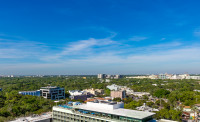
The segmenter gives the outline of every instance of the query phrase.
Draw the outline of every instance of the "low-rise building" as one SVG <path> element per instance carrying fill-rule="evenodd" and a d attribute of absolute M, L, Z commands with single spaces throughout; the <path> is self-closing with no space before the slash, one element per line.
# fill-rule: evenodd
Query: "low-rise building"
<path fill-rule="evenodd" d="M 45 87 L 41 87 L 40 92 L 42 97 L 46 98 L 47 99 L 56 100 L 65 99 L 65 89 L 63 88 L 58 87 L 54 86 L 49 86 Z"/>
<path fill-rule="evenodd" d="M 200 78 L 200 76 L 187 76 L 186 79 L 192 79 L 199 80 Z"/>
<path fill-rule="evenodd" d="M 110 79 L 112 76 L 110 75 L 106 75 L 106 78 Z"/>
<path fill-rule="evenodd" d="M 40 96 L 40 90 L 35 90 L 37 91 L 20 91 L 19 94 L 26 95 L 39 96 Z"/>
<path fill-rule="evenodd" d="M 97 89 L 91 88 L 93 89 L 86 89 L 82 91 L 89 92 L 91 94 L 95 95 L 95 96 L 99 95 L 103 95 L 104 93 L 104 89 Z"/>
<path fill-rule="evenodd" d="M 154 86 L 159 86 L 156 84 L 151 84 Z"/>
<path fill-rule="evenodd" d="M 149 112 L 154 112 L 152 111 L 156 112 L 154 111 L 160 111 L 158 109 L 152 108 L 148 106 L 144 103 L 142 106 L 136 107 L 137 110 Z"/>
<path fill-rule="evenodd" d="M 118 91 L 116 90 L 121 90 L 122 86 L 117 85 L 115 84 L 111 84 L 113 85 L 108 85 L 107 87 L 108 89 Z"/>
<path fill-rule="evenodd" d="M 111 79 L 117 79 L 122 78 L 122 75 L 115 75 L 103 74 L 99 74 L 98 73 L 97 78 L 102 79 L 106 79 L 104 78 Z"/>
<path fill-rule="evenodd" d="M 185 79 L 189 76 L 191 75 L 187 74 L 179 74 L 178 76 L 179 78 L 177 79 Z"/>
<path fill-rule="evenodd" d="M 148 77 L 151 79 L 158 79 L 158 75 L 153 75 L 153 74 Z"/>
<path fill-rule="evenodd" d="M 65 99 L 65 89 L 63 88 L 58 87 L 54 86 L 48 86 L 46 87 L 41 87 L 41 88 L 40 90 L 32 91 L 20 91 L 19 94 L 25 95 L 40 96 L 41 96 L 47 99 L 56 100 Z"/>
<path fill-rule="evenodd" d="M 129 95 L 133 93 L 134 91 L 128 87 L 126 86 L 121 86 L 114 84 L 110 85 L 108 85 L 107 88 L 112 91 L 115 91 L 126 90 L 126 94 Z"/>
<path fill-rule="evenodd" d="M 132 76 L 128 77 L 125 78 L 127 78 L 140 79 L 149 79 L 149 76 Z"/>
<path fill-rule="evenodd" d="M 195 119 L 198 115 L 197 112 L 191 111 L 183 111 L 182 115 L 182 119 L 186 120 L 187 121 L 191 120 L 191 121 Z"/>
<path fill-rule="evenodd" d="M 131 89 L 127 87 L 128 88 L 121 88 L 121 90 L 126 90 L 126 94 L 129 95 L 135 94 L 133 93 L 135 92 Z"/>
<path fill-rule="evenodd" d="M 105 79 L 105 82 L 109 83 L 111 80 L 109 79 Z"/>
<path fill-rule="evenodd" d="M 184 106 L 183 108 L 183 112 L 184 111 L 186 112 L 191 111 L 191 107 L 189 106 Z"/>
<path fill-rule="evenodd" d="M 200 112 L 200 104 L 195 104 L 196 109 Z"/>
<path fill-rule="evenodd" d="M 179 121 L 174 121 L 165 119 L 161 119 L 156 122 L 177 122 Z"/>
<path fill-rule="evenodd" d="M 195 90 L 192 91 L 200 92 L 200 90 L 195 89 Z"/>
<path fill-rule="evenodd" d="M 147 92 L 133 92 L 132 95 L 136 96 L 141 97 L 145 95 L 148 96 L 151 94 Z"/>
<path fill-rule="evenodd" d="M 84 94 L 78 95 L 72 95 L 68 97 L 72 100 L 80 100 L 85 101 L 89 98 L 94 97 L 94 95 L 88 92 L 84 92 Z"/>
<path fill-rule="evenodd" d="M 81 94 L 83 95 L 73 95 L 68 97 L 72 100 L 83 100 L 83 101 L 87 100 L 88 96 L 85 94 Z"/>
<path fill-rule="evenodd" d="M 71 96 L 80 95 L 84 94 L 84 91 L 76 90 L 70 90 L 67 92 L 69 92 Z"/>
<path fill-rule="evenodd" d="M 124 103 L 120 102 L 116 103 L 118 102 L 101 101 L 95 100 L 97 101 L 88 102 L 85 104 L 78 105 L 74 106 L 65 106 L 67 105 L 61 106 L 54 106 L 53 109 L 53 122 L 59 122 L 66 121 L 70 122 L 74 121 L 79 122 L 77 121 L 84 122 L 128 122 L 126 121 L 132 122 L 136 122 L 134 121 L 141 122 L 145 122 L 149 121 L 153 119 L 153 115 L 155 115 L 155 113 L 150 112 L 146 112 L 134 110 L 124 109 Z"/>
<path fill-rule="evenodd" d="M 173 76 L 169 79 L 182 79 L 182 77 L 178 75 L 174 74 L 176 75 L 171 75 Z"/>

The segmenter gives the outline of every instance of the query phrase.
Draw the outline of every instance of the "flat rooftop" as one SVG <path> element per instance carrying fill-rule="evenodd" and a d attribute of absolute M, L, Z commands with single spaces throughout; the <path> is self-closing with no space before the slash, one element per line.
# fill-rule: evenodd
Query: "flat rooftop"
<path fill-rule="evenodd" d="M 34 91 L 19 91 L 19 93 L 22 92 L 37 92 L 41 90 L 36 90 Z"/>
<path fill-rule="evenodd" d="M 127 109 L 121 108 L 111 110 L 99 109 L 98 107 L 98 109 L 95 107 L 88 106 L 85 104 L 81 104 L 83 105 L 79 105 L 74 108 L 84 109 L 85 110 L 98 112 L 110 114 L 121 116 L 129 117 L 139 119 L 143 119 L 150 116 L 152 116 L 156 113 L 149 112 L 146 112 L 134 110 Z"/>
<path fill-rule="evenodd" d="M 42 87 L 39 89 L 64 89 L 56 86 L 48 86 L 46 87 Z"/>

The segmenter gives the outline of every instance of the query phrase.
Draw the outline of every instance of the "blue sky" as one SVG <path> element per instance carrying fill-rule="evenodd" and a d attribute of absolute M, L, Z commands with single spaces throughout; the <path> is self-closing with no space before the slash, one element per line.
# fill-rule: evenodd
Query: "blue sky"
<path fill-rule="evenodd" d="M 117 74 L 135 74 L 170 73 L 200 73 L 200 9 L 198 0 L 194 0 L 190 1 L 186 0 L 113 0 L 25 0 L 0 0 L 0 74 L 13 74 L 18 75 L 41 74 L 96 74 L 100 73 Z"/>

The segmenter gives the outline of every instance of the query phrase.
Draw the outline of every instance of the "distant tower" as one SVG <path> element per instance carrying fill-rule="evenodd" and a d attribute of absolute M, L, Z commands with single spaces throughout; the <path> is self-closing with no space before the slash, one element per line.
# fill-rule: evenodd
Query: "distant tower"
<path fill-rule="evenodd" d="M 99 74 L 98 73 L 97 78 L 102 79 L 103 79 L 107 76 L 104 74 Z"/>

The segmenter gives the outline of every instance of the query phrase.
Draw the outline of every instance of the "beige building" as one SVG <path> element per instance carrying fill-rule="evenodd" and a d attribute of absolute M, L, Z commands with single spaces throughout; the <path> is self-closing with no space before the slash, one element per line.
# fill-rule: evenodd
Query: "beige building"
<path fill-rule="evenodd" d="M 92 89 L 88 89 L 82 90 L 88 92 L 96 96 L 99 95 L 103 95 L 104 94 L 104 90 L 102 89 L 98 89 L 90 88 Z"/>
<path fill-rule="evenodd" d="M 111 97 L 112 99 L 117 98 L 122 98 L 120 99 L 126 98 L 126 91 L 124 90 L 120 91 L 111 91 Z"/>

